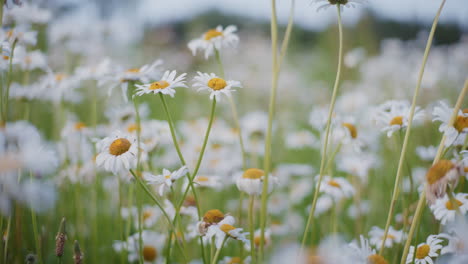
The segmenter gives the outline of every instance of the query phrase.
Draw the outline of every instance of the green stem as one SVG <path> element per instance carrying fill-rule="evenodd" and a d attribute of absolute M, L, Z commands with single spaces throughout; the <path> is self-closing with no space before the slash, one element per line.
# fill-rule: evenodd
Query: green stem
<path fill-rule="evenodd" d="M 140 252 L 138 253 L 139 259 L 139 263 L 142 264 L 144 263 L 143 254 L 142 255 L 143 248 L 142 225 L 142 210 L 141 205 L 140 203 L 139 205 L 137 200 L 137 204 L 138 224 L 138 241 Z"/>
<path fill-rule="evenodd" d="M 6 94 L 4 100 L 5 107 L 3 121 L 6 123 L 8 119 L 9 113 L 9 106 L 8 108 L 9 102 L 9 98 L 10 88 L 12 81 L 12 74 L 13 66 L 12 59 L 13 61 L 14 52 L 16 45 L 18 41 L 19 40 L 15 39 L 12 45 L 10 58 L 9 59 L 9 66 L 7 83 L 6 88 Z"/>
<path fill-rule="evenodd" d="M 403 254 L 401 260 L 400 264 L 405 264 L 408 253 L 414 233 L 419 224 L 423 208 L 424 208 L 426 197 L 426 191 L 423 191 L 418 202 L 417 209 L 412 221 L 411 225 L 404 248 Z M 463 102 L 465 96 L 468 91 L 468 80 L 466 78 L 464 86 L 458 98 L 450 120 L 447 125 L 452 127 L 458 115 L 458 112 Z M 441 140 L 436 156 L 433 162 L 433 165 L 437 163 L 440 159 L 442 155 L 445 143 L 446 138 L 445 134 Z M 443 0 L 441 6 L 434 22 L 436 24 L 444 3 L 446 2 Z M 424 186 L 424 190 L 426 190 L 426 186 Z"/>
<path fill-rule="evenodd" d="M 251 260 L 253 264 L 257 263 L 255 255 L 254 233 L 255 232 L 254 219 L 254 202 L 255 198 L 252 194 L 250 197 L 250 199 L 248 213 L 250 238 L 251 245 L 250 252 L 251 256 Z"/>
<path fill-rule="evenodd" d="M 408 120 L 408 125 L 406 131 L 404 140 L 398 165 L 397 174 L 395 180 L 394 188 L 391 202 L 384 233 L 381 244 L 380 248 L 379 255 L 383 255 L 384 247 L 385 243 L 393 215 L 400 190 L 403 167 L 405 162 L 406 154 L 412 126 L 417 101 L 427 60 L 432 43 L 435 31 L 440 13 L 445 2 L 445 0 L 443 0 L 438 13 L 434 22 L 427 42 L 422 64 L 419 73 L 416 88 L 414 92 L 413 99 Z"/>
<path fill-rule="evenodd" d="M 7 262 L 8 256 L 8 247 L 10 234 L 11 224 L 11 214 L 8 218 L 7 222 L 7 226 L 6 233 L 4 240 L 5 240 L 4 251 L 4 262 L 2 263 L 9 263 Z"/>
<path fill-rule="evenodd" d="M 223 247 L 227 239 L 228 239 L 228 235 L 226 235 L 222 243 L 220 248 L 217 249 L 215 254 L 213 258 L 211 263 L 213 264 L 217 264 L 216 263 L 219 257 L 221 250 Z"/>
<path fill-rule="evenodd" d="M 312 224 L 317 201 L 320 190 L 321 183 L 324 175 L 325 164 L 331 125 L 332 118 L 337 95 L 337 93 L 341 76 L 341 72 L 343 56 L 343 33 L 341 17 L 341 11 L 339 3 L 337 6 L 338 21 L 339 33 L 339 44 L 338 65 L 336 77 L 335 81 L 327 120 L 325 137 L 322 155 L 320 168 L 319 177 L 313 199 L 311 208 L 309 214 L 301 244 L 301 253 L 305 245 L 309 231 L 309 229 Z"/>
<path fill-rule="evenodd" d="M 40 244 L 40 239 L 38 231 L 37 221 L 35 212 L 32 207 L 30 210 L 31 214 L 32 223 L 34 238 L 36 246 L 37 255 L 38 263 L 42 263 L 42 252 Z M 30 173 L 31 181 L 31 183 L 33 179 L 33 175 L 31 171 Z"/>

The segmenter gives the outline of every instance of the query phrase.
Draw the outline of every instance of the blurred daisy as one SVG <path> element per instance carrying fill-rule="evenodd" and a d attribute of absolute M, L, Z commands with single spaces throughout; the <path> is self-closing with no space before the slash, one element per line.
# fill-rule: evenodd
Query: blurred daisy
<path fill-rule="evenodd" d="M 437 153 L 438 149 L 438 147 L 434 146 L 426 146 L 428 147 L 423 146 L 419 146 L 417 147 L 416 148 L 416 153 L 421 160 L 426 161 L 433 161 Z"/>
<path fill-rule="evenodd" d="M 447 147 L 453 145 L 463 144 L 465 140 L 466 134 L 468 131 L 468 109 L 459 110 L 453 126 L 447 126 L 450 120 L 454 109 L 449 107 L 447 104 L 441 101 L 438 106 L 435 107 L 433 111 L 433 121 L 438 121 L 442 122 L 439 128 L 439 131 L 444 133 L 446 137 L 445 146 Z"/>
<path fill-rule="evenodd" d="M 220 177 L 216 176 L 207 176 L 199 175 L 201 176 L 196 176 L 193 181 L 196 187 L 200 187 L 213 188 L 217 190 L 218 190 L 222 187 L 222 183 Z"/>
<path fill-rule="evenodd" d="M 443 247 L 441 244 L 443 241 L 436 235 L 431 235 L 427 238 L 426 243 L 422 243 L 417 246 L 416 251 L 414 246 L 410 247 L 406 262 L 408 264 L 413 263 L 413 257 L 414 259 L 414 264 L 434 264 L 433 258 L 438 257 L 439 255 L 439 250 Z"/>
<path fill-rule="evenodd" d="M 435 200 L 435 199 L 444 197 L 446 193 L 447 185 L 452 185 L 452 188 L 456 186 L 458 182 L 460 176 L 463 175 L 464 167 L 449 160 L 440 160 L 429 169 L 426 174 L 426 188 L 427 200 L 432 204 Z"/>
<path fill-rule="evenodd" d="M 213 236 L 215 239 L 215 244 L 218 249 L 222 247 L 223 242 L 226 237 L 241 241 L 250 248 L 250 240 L 246 236 L 250 233 L 242 232 L 243 228 L 237 228 L 230 224 L 226 223 L 225 224 L 223 219 L 218 225 L 213 225 L 208 228 L 208 232 L 206 233 L 205 237 L 209 242 Z"/>
<path fill-rule="evenodd" d="M 234 33 L 237 31 L 237 27 L 233 25 L 229 25 L 223 30 L 223 26 L 218 26 L 214 29 L 209 30 L 203 34 L 198 38 L 190 41 L 188 44 L 189 49 L 190 49 L 195 57 L 197 51 L 204 51 L 205 60 L 215 53 L 215 49 L 219 51 L 223 48 L 235 48 L 239 41 L 239 37 Z"/>
<path fill-rule="evenodd" d="M 353 186 L 344 178 L 340 177 L 332 177 L 325 175 L 323 179 L 322 183 L 320 187 L 320 192 L 322 192 L 331 196 L 336 201 L 338 201 L 344 198 L 351 198 L 355 191 Z M 316 180 L 317 181 L 319 176 L 317 174 Z"/>
<path fill-rule="evenodd" d="M 357 3 L 358 4 L 361 4 L 366 3 L 366 0 L 315 0 L 311 2 L 314 3 L 324 3 L 316 9 L 318 10 L 316 11 L 324 10 L 334 5 L 340 5 L 341 8 L 343 6 L 348 7 L 355 7 Z"/>
<path fill-rule="evenodd" d="M 107 171 L 113 172 L 115 174 L 123 170 L 128 170 L 135 167 L 137 162 L 138 147 L 137 146 L 136 139 L 130 136 L 119 131 L 115 131 L 110 137 L 105 138 L 96 144 L 96 146 L 99 153 L 96 158 L 96 165 L 103 168 Z"/>
<path fill-rule="evenodd" d="M 447 195 L 442 198 L 436 200 L 434 204 L 431 205 L 430 208 L 433 213 L 435 218 L 440 221 L 442 225 L 444 225 L 455 220 L 456 212 L 454 205 Z M 468 194 L 464 193 L 458 193 L 454 197 L 462 215 L 465 215 L 468 210 Z"/>
<path fill-rule="evenodd" d="M 394 229 L 391 225 L 390 227 L 387 236 L 385 240 L 385 247 L 389 248 L 393 247 L 394 244 L 401 243 L 404 237 L 404 235 L 403 231 L 399 231 Z M 382 241 L 384 237 L 384 230 L 376 226 L 373 226 L 370 231 L 369 234 L 370 240 L 370 244 L 377 247 L 381 247 Z"/>
<path fill-rule="evenodd" d="M 156 175 L 146 174 L 143 178 L 150 184 L 154 184 L 159 186 L 159 195 L 163 196 L 165 192 L 166 192 L 171 189 L 172 186 L 175 181 L 180 178 L 184 176 L 188 173 L 188 170 L 186 166 L 184 166 L 179 169 L 175 171 L 172 172 L 166 169 L 163 169 L 163 173 L 160 175 L 154 176 Z"/>
<path fill-rule="evenodd" d="M 213 73 L 209 74 L 205 73 L 197 72 L 198 76 L 194 77 L 194 87 L 198 87 L 198 91 L 205 90 L 210 91 L 210 99 L 214 98 L 217 100 L 221 100 L 221 94 L 224 94 L 226 96 L 231 96 L 231 92 L 234 91 L 233 88 L 241 88 L 242 86 L 240 82 L 231 80 L 227 81 L 217 76 Z"/>
<path fill-rule="evenodd" d="M 319 146 L 319 141 L 314 134 L 307 130 L 300 130 L 300 131 L 289 133 L 286 136 L 286 146 L 291 149 L 313 148 L 315 148 Z"/>
<path fill-rule="evenodd" d="M 152 93 L 155 94 L 160 93 L 169 95 L 173 98 L 175 93 L 175 88 L 182 87 L 187 87 L 184 80 L 186 76 L 186 72 L 176 77 L 176 70 L 173 71 L 166 71 L 163 76 L 160 80 L 149 84 L 140 85 L 136 85 L 137 89 L 136 90 L 136 95 L 139 96 Z"/>
<path fill-rule="evenodd" d="M 46 56 L 40 51 L 36 50 L 28 52 L 25 47 L 21 46 L 15 48 L 14 56 L 13 59 L 13 63 L 19 65 L 22 70 L 29 71 L 36 69 L 47 70 L 48 65 Z"/>
<path fill-rule="evenodd" d="M 254 234 L 253 240 L 254 242 L 253 246 L 257 249 L 260 247 L 261 237 L 261 230 L 259 229 L 255 231 Z M 266 230 L 265 228 L 264 239 L 264 246 L 267 247 L 271 244 L 271 232 L 269 228 L 267 228 Z M 247 244 L 246 243 L 244 248 L 248 251 L 252 250 L 251 249 L 250 247 L 250 243 Z"/>
<path fill-rule="evenodd" d="M 211 226 L 220 224 L 220 223 L 233 225 L 235 223 L 235 219 L 231 216 L 230 215 L 226 215 L 219 210 L 217 209 L 211 209 L 206 212 L 203 216 L 203 218 L 197 225 L 200 236 L 205 236 Z"/>
<path fill-rule="evenodd" d="M 164 235 L 151 231 L 147 230 L 143 230 L 142 235 L 142 248 L 140 248 L 139 237 L 139 233 L 136 233 L 129 237 L 128 237 L 127 241 L 123 242 L 118 241 L 113 243 L 113 248 L 118 252 L 124 250 L 128 251 L 128 261 L 133 262 L 138 261 L 141 253 L 145 264 L 162 263 L 163 259 L 163 252 L 164 244 L 166 239 Z"/>
<path fill-rule="evenodd" d="M 360 238 L 360 244 L 358 245 L 356 241 L 352 242 L 353 243 L 348 244 L 348 249 L 349 248 L 353 251 L 350 255 L 350 263 L 374 264 L 388 264 L 388 261 L 386 260 L 381 256 L 377 254 L 376 253 L 375 249 L 372 249 L 368 240 L 366 239 L 361 235 Z M 335 263 L 337 262 L 332 262 Z"/>
<path fill-rule="evenodd" d="M 263 170 L 255 168 L 251 168 L 246 170 L 242 173 L 238 173 L 236 177 L 236 184 L 239 190 L 245 192 L 250 195 L 261 195 L 263 186 L 263 181 L 265 174 Z M 268 188 L 268 192 L 271 192 L 276 184 L 277 179 L 273 176 L 269 176 Z"/>
<path fill-rule="evenodd" d="M 391 137 L 394 132 L 404 129 L 408 126 L 408 120 L 410 113 L 411 107 L 408 101 L 389 101 L 379 106 L 374 115 L 375 120 L 382 126 L 382 131 L 387 132 L 387 136 Z M 424 111 L 419 108 L 421 107 L 416 107 L 414 112 L 413 123 L 424 119 Z"/>
<path fill-rule="evenodd" d="M 239 257 L 231 257 L 225 256 L 220 262 L 220 264 L 250 264 L 251 262 L 251 258 L 249 255 L 247 258 L 243 259 Z"/>

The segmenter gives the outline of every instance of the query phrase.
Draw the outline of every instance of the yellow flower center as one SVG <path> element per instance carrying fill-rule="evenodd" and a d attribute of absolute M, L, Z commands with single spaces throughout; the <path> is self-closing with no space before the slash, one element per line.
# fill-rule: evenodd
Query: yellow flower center
<path fill-rule="evenodd" d="M 5 55 L 3 57 L 4 60 L 9 60 L 10 57 Z"/>
<path fill-rule="evenodd" d="M 170 84 L 166 81 L 165 80 L 161 80 L 161 81 L 154 82 L 150 85 L 149 89 L 151 90 L 155 90 L 167 88 Z"/>
<path fill-rule="evenodd" d="M 74 126 L 75 130 L 78 130 L 79 131 L 87 127 L 86 126 L 83 122 L 76 122 Z"/>
<path fill-rule="evenodd" d="M 390 122 L 390 125 L 397 125 L 402 126 L 403 124 L 403 116 L 398 116 L 394 117 Z"/>
<path fill-rule="evenodd" d="M 55 80 L 59 82 L 63 80 L 66 76 L 65 74 L 56 74 L 55 76 Z"/>
<path fill-rule="evenodd" d="M 223 36 L 223 33 L 215 29 L 211 29 L 207 31 L 204 35 L 204 39 L 208 41 L 208 40 L 212 40 L 211 39 L 216 37 Z"/>
<path fill-rule="evenodd" d="M 197 182 L 208 182 L 209 180 L 209 178 L 205 176 L 197 176 L 195 180 Z"/>
<path fill-rule="evenodd" d="M 219 90 L 223 89 L 227 86 L 227 82 L 224 79 L 220 78 L 213 78 L 208 81 L 208 85 L 211 89 L 215 90 Z"/>
<path fill-rule="evenodd" d="M 396 237 L 390 234 L 388 234 L 387 237 L 389 239 L 396 239 Z M 384 238 L 384 236 L 381 236 L 382 241 Z"/>
<path fill-rule="evenodd" d="M 423 245 L 417 248 L 416 253 L 416 259 L 423 259 L 429 255 L 430 250 L 430 246 L 426 244 Z"/>
<path fill-rule="evenodd" d="M 143 217 L 142 215 L 143 221 L 145 221 L 150 218 L 153 214 L 151 211 L 147 210 L 143 212 Z"/>
<path fill-rule="evenodd" d="M 155 261 L 158 255 L 157 249 L 155 247 L 151 246 L 144 246 L 143 248 L 143 252 L 142 252 L 144 260 L 150 262 L 151 262 Z"/>
<path fill-rule="evenodd" d="M 387 261 L 381 256 L 377 254 L 373 254 L 373 255 L 368 256 L 367 261 L 368 259 L 368 264 L 388 264 L 388 261 Z"/>
<path fill-rule="evenodd" d="M 220 229 L 227 234 L 229 234 L 229 232 L 235 229 L 235 227 L 231 225 L 227 224 L 222 224 L 224 225 L 221 225 Z"/>
<path fill-rule="evenodd" d="M 260 179 L 265 174 L 263 170 L 255 168 L 251 168 L 249 169 L 248 169 L 243 173 L 242 178 L 249 179 Z"/>
<path fill-rule="evenodd" d="M 348 129 L 352 138 L 357 138 L 357 129 L 353 124 L 349 123 L 342 123 L 342 125 Z"/>
<path fill-rule="evenodd" d="M 109 148 L 109 152 L 111 155 L 118 156 L 123 154 L 129 150 L 131 146 L 131 145 L 130 141 L 124 138 L 120 138 L 115 140 L 111 143 L 111 144 Z"/>
<path fill-rule="evenodd" d="M 329 182 L 328 180 L 328 185 L 333 186 L 331 187 L 341 188 L 341 186 L 338 182 L 334 180 L 330 180 Z"/>
<path fill-rule="evenodd" d="M 461 116 L 457 116 L 457 118 L 454 124 L 455 129 L 460 133 L 465 129 L 467 129 L 468 127 L 468 117 Z M 464 111 L 468 109 L 463 110 Z"/>
<path fill-rule="evenodd" d="M 133 68 L 126 71 L 128 73 L 139 73 L 140 71 L 140 69 L 138 68 Z"/>
<path fill-rule="evenodd" d="M 254 244 L 255 246 L 259 246 L 260 244 L 261 237 L 259 236 L 255 236 L 254 239 Z"/>
<path fill-rule="evenodd" d="M 12 29 L 8 31 L 7 32 L 6 34 L 7 38 L 11 38 L 13 35 L 13 30 Z"/>
<path fill-rule="evenodd" d="M 426 175 L 427 182 L 431 185 L 435 183 L 444 177 L 449 171 L 455 167 L 455 164 L 449 160 L 440 160 L 440 161 L 433 165 L 428 171 Z"/>
<path fill-rule="evenodd" d="M 224 215 L 220 210 L 216 209 L 213 209 L 206 212 L 203 218 L 203 221 L 210 224 L 217 223 L 224 219 Z"/>
<path fill-rule="evenodd" d="M 233 257 L 229 260 L 228 264 L 240 264 L 242 263 L 242 259 L 239 257 Z"/>
<path fill-rule="evenodd" d="M 445 205 L 448 210 L 455 210 L 455 207 L 453 203 L 449 200 L 450 201 L 447 201 Z M 464 204 L 460 201 L 456 199 L 455 199 L 458 206 L 459 207 L 463 205 Z"/>
<path fill-rule="evenodd" d="M 128 132 L 131 133 L 138 131 L 140 131 L 140 127 L 136 124 L 132 124 L 128 126 L 127 129 Z"/>

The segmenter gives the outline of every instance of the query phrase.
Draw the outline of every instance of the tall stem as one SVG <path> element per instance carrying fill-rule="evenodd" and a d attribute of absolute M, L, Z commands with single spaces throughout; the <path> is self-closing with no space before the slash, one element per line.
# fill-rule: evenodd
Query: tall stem
<path fill-rule="evenodd" d="M 424 208 L 426 197 L 426 193 L 427 192 L 423 191 L 420 196 L 415 214 L 412 221 L 411 225 L 404 248 L 403 254 L 401 260 L 400 264 L 405 264 L 408 253 L 414 233 L 419 224 L 423 208 Z M 466 79 L 462 90 L 458 98 L 450 120 L 447 126 L 453 126 L 454 123 L 458 115 L 458 112 L 468 91 L 468 79 Z M 445 134 L 441 141 L 435 158 L 433 162 L 433 165 L 439 161 L 442 156 L 446 138 Z M 445 0 L 443 0 L 441 7 L 442 7 Z M 439 15 L 441 9 L 439 9 Z M 436 19 L 439 17 L 437 15 Z"/>
<path fill-rule="evenodd" d="M 253 195 L 251 195 L 250 198 L 248 213 L 250 238 L 251 250 L 250 248 L 251 260 L 253 264 L 257 263 L 255 256 L 255 252 L 254 235 L 255 228 L 254 223 L 254 201 L 255 199 Z"/>
<path fill-rule="evenodd" d="M 10 89 L 12 81 L 12 76 L 13 66 L 12 59 L 13 61 L 14 52 L 16 45 L 18 41 L 19 40 L 15 39 L 12 45 L 11 52 L 9 60 L 9 66 L 7 82 L 6 87 L 6 93 L 4 98 L 3 98 L 5 106 L 4 105 L 5 108 L 3 112 L 3 122 L 5 122 L 6 123 L 8 119 L 9 109 L 9 97 Z"/>
<path fill-rule="evenodd" d="M 400 190 L 400 184 L 402 175 L 403 167 L 405 160 L 410 134 L 417 101 L 426 64 L 429 53 L 432 43 L 433 39 L 439 16 L 445 2 L 445 0 L 443 0 L 433 24 L 426 46 L 425 50 L 422 64 L 419 73 L 416 88 L 414 92 L 413 99 L 408 120 L 408 126 L 406 131 L 404 140 L 398 165 L 397 174 L 395 180 L 394 188 L 391 202 L 389 212 L 387 218 L 385 229 L 380 248 L 379 255 L 383 254 L 385 242 L 386 241 L 389 229 L 394 212 L 396 203 Z"/>
<path fill-rule="evenodd" d="M 223 247 L 225 243 L 228 238 L 228 235 L 226 235 L 222 243 L 220 248 L 217 249 L 215 254 L 211 262 L 212 264 L 216 264 L 220 254 L 221 250 Z"/>
<path fill-rule="evenodd" d="M 326 160 L 326 154 L 328 150 L 328 144 L 331 127 L 331 122 L 335 104 L 339 85 L 341 76 L 341 72 L 343 56 L 343 33 L 341 17 L 341 9 L 339 4 L 337 4 L 338 25 L 339 29 L 339 46 L 338 63 L 337 72 L 331 99 L 326 127 L 325 138 L 323 144 L 321 163 L 320 168 L 319 177 L 313 199 L 311 208 L 309 214 L 301 244 L 301 251 L 302 251 L 306 242 L 309 231 L 309 229 L 312 224 L 317 201 L 320 190 L 321 183 L 324 175 Z"/>

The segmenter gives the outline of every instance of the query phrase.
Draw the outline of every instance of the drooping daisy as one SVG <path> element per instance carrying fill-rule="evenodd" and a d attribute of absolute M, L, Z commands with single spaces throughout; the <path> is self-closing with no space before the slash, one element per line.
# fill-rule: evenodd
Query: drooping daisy
<path fill-rule="evenodd" d="M 231 96 L 231 92 L 234 91 L 233 88 L 242 88 L 242 84 L 238 81 L 230 80 L 225 80 L 217 76 L 213 73 L 210 74 L 206 73 L 197 72 L 198 76 L 194 77 L 194 87 L 198 87 L 197 91 L 206 90 L 210 91 L 210 97 L 211 101 L 214 98 L 219 101 L 221 99 L 221 95 L 223 94 L 228 97 Z"/>
<path fill-rule="evenodd" d="M 179 169 L 175 171 L 172 172 L 166 169 L 163 169 L 163 173 L 160 175 L 156 175 L 146 174 L 143 178 L 150 184 L 155 184 L 159 186 L 159 194 L 162 196 L 170 189 L 175 181 L 180 178 L 184 176 L 188 173 L 188 170 L 186 166 L 184 166 Z"/>
<path fill-rule="evenodd" d="M 395 244 L 401 243 L 403 238 L 404 238 L 404 232 L 400 230 L 401 231 L 395 230 L 391 225 L 390 227 L 387 236 L 385 240 L 385 247 L 390 248 Z M 370 231 L 369 233 L 370 241 L 371 245 L 378 247 L 380 247 L 381 246 L 384 234 L 384 230 L 376 226 L 373 226 Z"/>
<path fill-rule="evenodd" d="M 409 102 L 405 101 L 388 101 L 378 107 L 377 111 L 375 112 L 374 117 L 378 124 L 382 125 L 382 131 L 387 133 L 387 137 L 391 137 L 394 132 L 398 131 L 407 127 L 408 125 L 408 121 L 411 109 Z M 413 123 L 424 119 L 424 111 L 419 108 L 421 107 L 416 107 L 413 118 Z"/>
<path fill-rule="evenodd" d="M 446 137 L 445 146 L 447 147 L 453 145 L 459 145 L 464 143 L 466 135 L 468 132 L 468 109 L 459 110 L 453 126 L 447 126 L 450 120 L 454 109 L 449 107 L 447 104 L 441 101 L 438 106 L 435 107 L 433 111 L 433 121 L 438 121 L 442 122 L 439 128 L 439 131 L 444 133 Z"/>
<path fill-rule="evenodd" d="M 204 51 L 205 60 L 215 53 L 215 49 L 219 51 L 223 48 L 235 48 L 239 40 L 238 36 L 234 33 L 237 31 L 237 27 L 233 25 L 227 26 L 223 31 L 223 27 L 219 25 L 215 29 L 211 29 L 206 32 L 196 39 L 190 41 L 188 44 L 189 49 L 190 49 L 195 57 L 197 51 Z"/>
<path fill-rule="evenodd" d="M 336 201 L 338 201 L 344 198 L 351 198 L 355 191 L 354 188 L 345 178 L 341 177 L 332 177 L 325 175 L 322 182 L 321 186 L 320 191 L 329 195 Z M 316 178 L 318 181 L 318 174 Z"/>
<path fill-rule="evenodd" d="M 435 218 L 440 221 L 442 225 L 444 225 L 455 220 L 456 212 L 456 207 L 448 197 L 447 195 L 442 198 L 435 201 L 435 203 L 430 206 Z M 468 194 L 464 193 L 458 193 L 454 197 L 459 209 L 461 214 L 465 215 L 468 210 Z"/>
<path fill-rule="evenodd" d="M 442 198 L 446 193 L 447 186 L 450 184 L 453 188 L 457 185 L 459 177 L 463 174 L 464 167 L 449 160 L 440 160 L 429 169 L 426 175 L 426 190 L 427 200 L 432 203 L 438 198 Z"/>
<path fill-rule="evenodd" d="M 175 88 L 182 87 L 188 88 L 187 87 L 184 80 L 186 76 L 186 72 L 176 77 L 177 72 L 175 70 L 171 71 L 166 71 L 160 80 L 152 83 L 141 85 L 136 85 L 137 89 L 135 94 L 139 96 L 146 94 L 155 94 L 160 93 L 169 95 L 173 98 L 175 93 Z"/>
<path fill-rule="evenodd" d="M 235 223 L 235 219 L 231 216 L 230 215 L 226 215 L 219 210 L 217 209 L 211 209 L 206 212 L 203 217 L 202 221 L 198 222 L 197 227 L 198 225 L 198 231 L 201 236 L 205 236 L 208 231 L 209 227 L 213 225 L 218 225 L 221 221 L 225 220 L 224 221 L 223 223 L 227 224 L 231 224 L 231 225 Z"/>
<path fill-rule="evenodd" d="M 103 139 L 97 143 L 97 148 L 99 152 L 96 158 L 96 165 L 102 167 L 106 170 L 114 173 L 115 174 L 123 170 L 128 170 L 132 168 L 136 167 L 138 151 L 138 145 L 136 139 L 119 131 L 116 131 L 109 137 Z"/>
<path fill-rule="evenodd" d="M 215 244 L 218 249 L 222 247 L 223 242 L 226 237 L 241 241 L 250 248 L 250 240 L 246 236 L 250 233 L 243 232 L 243 228 L 237 228 L 230 224 L 226 223 L 225 224 L 223 219 L 218 225 L 213 225 L 209 227 L 204 239 L 209 239 L 210 241 L 213 236 L 215 239 Z"/>
<path fill-rule="evenodd" d="M 440 244 L 444 241 L 436 235 L 431 235 L 427 238 L 426 243 L 422 243 L 417 246 L 416 251 L 414 246 L 410 247 L 406 262 L 408 264 L 413 263 L 413 257 L 414 259 L 414 264 L 434 264 L 433 258 L 440 256 L 438 252 L 443 246 Z"/>
<path fill-rule="evenodd" d="M 238 173 L 236 179 L 236 184 L 239 190 L 245 192 L 250 195 L 260 195 L 262 192 L 263 184 L 265 173 L 263 170 L 255 168 L 251 168 L 246 170 L 242 173 Z M 270 175 L 268 183 L 268 191 L 271 192 L 276 184 L 276 177 Z"/>
<path fill-rule="evenodd" d="M 366 0 L 314 0 L 313 3 L 324 3 L 316 9 L 318 10 L 316 11 L 324 10 L 334 5 L 340 5 L 341 8 L 343 6 L 348 7 L 355 7 L 357 3 L 358 4 L 361 4 L 366 3 Z"/>

